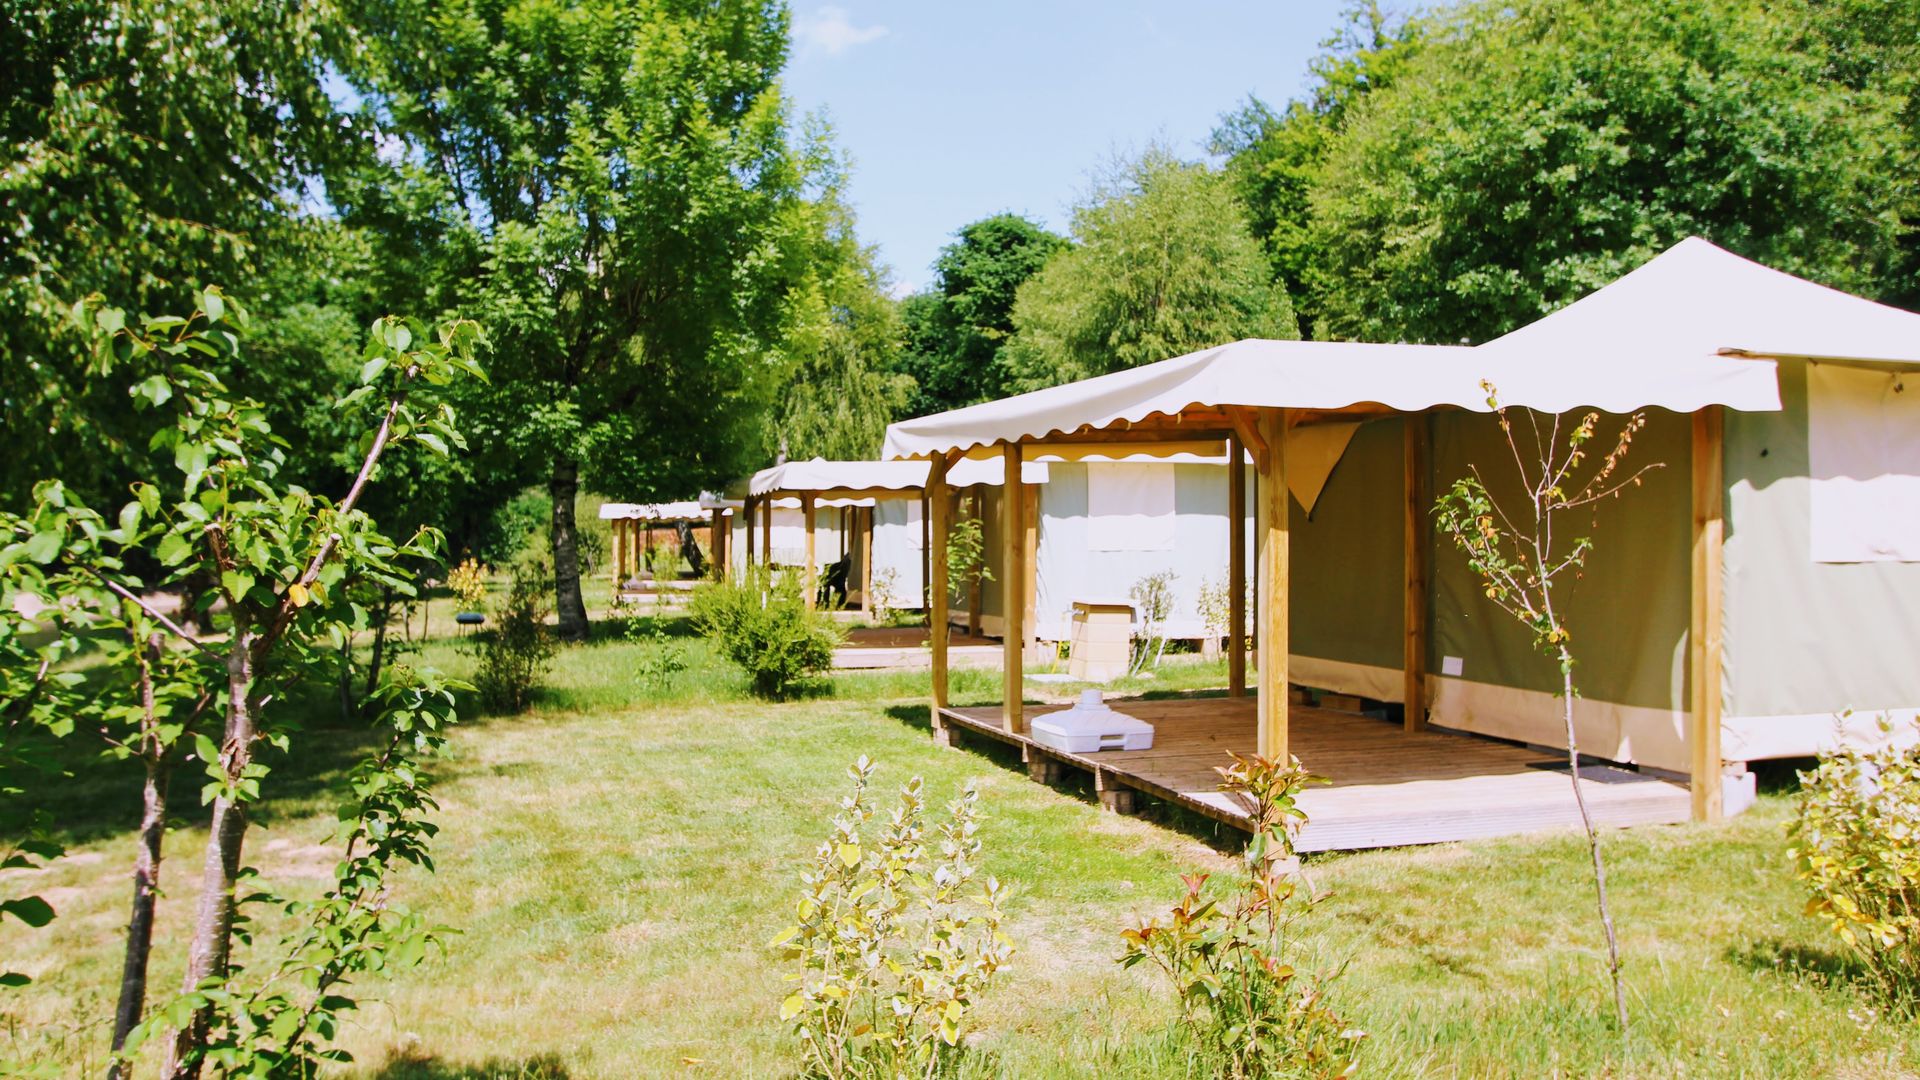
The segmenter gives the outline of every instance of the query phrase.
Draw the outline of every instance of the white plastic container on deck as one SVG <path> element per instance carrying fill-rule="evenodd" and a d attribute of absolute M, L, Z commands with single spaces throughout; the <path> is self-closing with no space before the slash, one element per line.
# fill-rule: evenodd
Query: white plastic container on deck
<path fill-rule="evenodd" d="M 1154 729 L 1149 723 L 1113 710 L 1103 701 L 1101 691 L 1088 688 L 1071 709 L 1034 717 L 1030 722 L 1031 736 L 1036 742 L 1054 749 L 1071 753 L 1091 753 L 1106 750 L 1144 750 L 1152 747 Z"/>

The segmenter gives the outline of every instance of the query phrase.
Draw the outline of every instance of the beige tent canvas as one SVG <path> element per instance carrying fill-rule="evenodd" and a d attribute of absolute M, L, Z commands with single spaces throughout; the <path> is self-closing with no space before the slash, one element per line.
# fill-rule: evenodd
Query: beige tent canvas
<path fill-rule="evenodd" d="M 1285 751 L 1287 681 L 1409 703 L 1410 724 L 1433 723 L 1531 742 L 1555 744 L 1554 671 L 1536 655 L 1526 632 L 1483 601 L 1464 560 L 1427 529 L 1432 491 L 1479 465 L 1507 460 L 1482 383 L 1513 409 L 1648 414 L 1634 459 L 1662 466 L 1626 499 L 1602 508 L 1592 530 L 1598 547 L 1572 592 L 1570 620 L 1583 644 L 1577 719 L 1589 752 L 1694 777 L 1695 813 L 1717 813 L 1722 774 L 1749 760 L 1811 753 L 1838 736 L 1835 715 L 1920 709 L 1920 563 L 1920 420 L 1906 382 L 1920 358 L 1920 316 L 1826 289 L 1689 239 L 1611 285 L 1511 335 L 1475 348 L 1247 340 L 1112 375 L 893 425 L 884 456 L 950 459 L 1231 436 L 1247 445 L 1263 481 L 1254 508 L 1263 605 L 1254 614 L 1262 640 L 1287 642 L 1258 683 L 1260 748 Z M 1271 493 L 1292 486 L 1297 441 L 1312 428 L 1355 425 L 1312 508 Z"/>

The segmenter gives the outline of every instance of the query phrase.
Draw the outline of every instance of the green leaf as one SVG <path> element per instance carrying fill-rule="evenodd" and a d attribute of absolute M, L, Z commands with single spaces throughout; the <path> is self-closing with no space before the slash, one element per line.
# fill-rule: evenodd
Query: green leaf
<path fill-rule="evenodd" d="M 164 566 L 177 566 L 186 560 L 191 553 L 191 543 L 180 533 L 169 533 L 161 538 L 155 549 L 156 556 Z"/>
<path fill-rule="evenodd" d="M 57 558 L 62 548 L 63 533 L 55 531 L 38 532 L 24 544 L 24 554 L 36 564 L 45 565 Z"/>
<path fill-rule="evenodd" d="M 0 901 L 0 915 L 10 915 L 34 928 L 45 927 L 55 916 L 54 908 L 38 896 L 28 896 L 12 900 Z"/>
<path fill-rule="evenodd" d="M 363 386 L 370 385 L 388 366 L 390 362 L 388 355 L 382 354 L 375 356 L 364 363 L 360 371 L 359 378 Z"/>

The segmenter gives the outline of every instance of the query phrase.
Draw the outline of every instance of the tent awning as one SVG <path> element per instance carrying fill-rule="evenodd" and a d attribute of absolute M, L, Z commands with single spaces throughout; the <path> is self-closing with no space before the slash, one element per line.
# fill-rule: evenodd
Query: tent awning
<path fill-rule="evenodd" d="M 625 519 L 662 522 L 705 521 L 711 512 L 701 502 L 689 500 L 676 502 L 652 504 L 617 503 L 611 502 L 601 504 L 598 515 L 601 520 Z"/>
<path fill-rule="evenodd" d="M 927 461 L 831 461 L 817 458 L 790 462 L 764 469 L 730 488 L 728 494 L 734 497 L 809 493 L 839 502 L 918 492 L 926 486 L 929 469 Z M 1004 480 L 1004 465 L 999 459 L 959 462 L 948 472 L 947 485 L 966 488 L 977 484 L 998 485 Z M 1023 463 L 1021 480 L 1029 485 L 1047 482 L 1046 464 Z"/>
<path fill-rule="evenodd" d="M 1244 340 L 1129 370 L 894 424 L 888 428 L 883 456 L 893 459 L 976 453 L 1003 442 L 1071 443 L 1075 436 L 1146 426 L 1161 438 L 1181 439 L 1184 421 L 1199 429 L 1238 408 L 1289 408 L 1313 421 L 1351 422 L 1371 414 L 1450 408 L 1488 412 L 1484 383 L 1493 385 L 1501 404 L 1558 413 L 1587 407 L 1620 414 L 1653 407 L 1690 413 L 1713 404 L 1750 412 L 1780 409 L 1775 359 L 1801 358 L 1879 365 L 1920 366 L 1920 315 L 1883 305 L 1747 261 L 1698 238 L 1689 238 L 1607 286 L 1521 329 L 1478 347 Z"/>

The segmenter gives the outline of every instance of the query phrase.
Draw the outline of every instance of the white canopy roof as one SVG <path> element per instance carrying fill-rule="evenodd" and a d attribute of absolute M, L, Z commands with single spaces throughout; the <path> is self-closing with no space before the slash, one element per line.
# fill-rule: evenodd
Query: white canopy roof
<path fill-rule="evenodd" d="M 1775 366 L 1765 358 L 1804 358 L 1920 365 L 1920 315 L 1872 302 L 1752 262 L 1696 237 L 1682 242 L 1607 286 L 1475 350 L 1504 402 L 1559 412 L 1585 405 L 1619 413 L 1655 404 L 1685 412 L 1712 403 L 1755 412 L 1780 408 Z"/>
<path fill-rule="evenodd" d="M 919 491 L 926 486 L 929 469 L 927 461 L 832 461 L 816 459 L 789 462 L 756 472 L 747 482 L 745 493 L 757 496 L 791 492 L 838 493 L 902 491 Z M 948 471 L 947 484 L 964 488 L 978 484 L 999 485 L 1004 480 L 1004 463 L 996 459 L 958 462 Z M 1030 484 L 1046 483 L 1047 465 L 1029 462 L 1022 465 L 1022 482 Z"/>
<path fill-rule="evenodd" d="M 648 521 L 675 522 L 683 520 L 706 520 L 710 512 L 698 501 L 688 501 L 653 504 L 614 503 L 610 502 L 601 504 L 598 515 L 601 520 L 628 519 Z"/>
<path fill-rule="evenodd" d="M 1247 340 L 1108 375 L 894 424 L 887 431 L 883 457 L 912 458 L 1130 424 L 1195 408 L 1272 407 L 1334 412 L 1370 403 L 1405 412 L 1445 407 L 1487 411 L 1483 380 L 1495 386 L 1501 404 L 1558 412 L 1585 407 L 1623 413 L 1653 406 L 1687 413 L 1712 404 L 1755 412 L 1780 408 L 1774 358 L 1798 357 L 1920 366 L 1920 316 L 1832 290 L 1739 257 L 1692 237 L 1600 290 L 1508 335 L 1475 348 Z"/>

